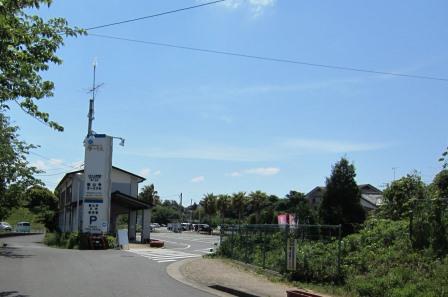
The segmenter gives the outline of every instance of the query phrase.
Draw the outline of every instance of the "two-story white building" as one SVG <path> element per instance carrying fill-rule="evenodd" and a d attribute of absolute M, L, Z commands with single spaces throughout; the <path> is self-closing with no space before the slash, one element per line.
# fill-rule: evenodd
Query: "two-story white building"
<path fill-rule="evenodd" d="M 149 231 L 151 219 L 151 215 L 150 211 L 151 205 L 143 201 L 137 199 L 138 195 L 138 185 L 145 180 L 145 178 L 119 168 L 112 165 L 111 174 L 111 195 L 109 203 L 110 207 L 108 211 L 110 220 L 108 226 L 108 233 L 116 234 L 117 226 L 117 217 L 122 214 L 128 214 L 128 232 L 130 241 L 135 240 L 136 234 L 137 213 L 141 211 L 143 225 L 142 236 L 142 240 L 149 239 Z M 56 190 L 59 196 L 59 207 L 58 226 L 61 232 L 82 232 L 81 228 L 83 216 L 83 208 L 86 207 L 94 214 L 99 209 L 95 209 L 95 204 L 83 199 L 84 195 L 85 183 L 84 170 L 75 171 L 67 173 L 57 185 Z"/>

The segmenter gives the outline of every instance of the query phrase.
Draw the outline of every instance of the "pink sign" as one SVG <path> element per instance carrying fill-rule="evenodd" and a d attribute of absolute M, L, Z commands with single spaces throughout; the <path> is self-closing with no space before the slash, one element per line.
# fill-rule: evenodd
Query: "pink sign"
<path fill-rule="evenodd" d="M 287 214 L 279 214 L 277 218 L 278 220 L 278 224 L 288 224 L 287 219 Z"/>

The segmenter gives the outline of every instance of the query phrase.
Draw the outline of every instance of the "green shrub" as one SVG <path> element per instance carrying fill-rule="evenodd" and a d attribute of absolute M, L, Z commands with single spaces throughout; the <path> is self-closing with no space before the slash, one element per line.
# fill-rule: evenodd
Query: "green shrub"
<path fill-rule="evenodd" d="M 107 235 L 106 238 L 107 243 L 107 247 L 110 249 L 113 249 L 117 247 L 117 242 L 116 237 L 111 235 Z"/>
<path fill-rule="evenodd" d="M 44 243 L 49 246 L 61 248 L 74 249 L 79 249 L 80 239 L 80 238 L 79 234 L 75 232 L 71 233 L 66 233 L 54 232 L 56 233 L 47 232 L 45 235 L 44 239 Z"/>

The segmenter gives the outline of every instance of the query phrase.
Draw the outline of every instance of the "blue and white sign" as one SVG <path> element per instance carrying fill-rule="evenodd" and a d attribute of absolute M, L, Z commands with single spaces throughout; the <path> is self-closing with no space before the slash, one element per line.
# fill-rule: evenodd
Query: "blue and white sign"
<path fill-rule="evenodd" d="M 108 223 L 110 219 L 111 174 L 112 162 L 112 137 L 101 134 L 95 134 L 87 138 L 84 142 L 85 148 L 84 171 L 84 183 L 83 216 L 82 231 L 96 234 L 108 231 Z"/>

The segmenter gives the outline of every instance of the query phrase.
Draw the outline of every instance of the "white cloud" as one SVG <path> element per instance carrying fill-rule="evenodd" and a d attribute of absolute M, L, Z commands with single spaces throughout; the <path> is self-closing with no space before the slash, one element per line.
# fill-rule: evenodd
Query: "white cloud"
<path fill-rule="evenodd" d="M 276 167 L 260 167 L 258 168 L 253 168 L 247 169 L 240 171 L 236 171 L 229 174 L 229 176 L 236 177 L 238 177 L 244 175 L 253 175 L 266 176 L 270 176 L 278 174 L 280 171 L 280 169 Z"/>
<path fill-rule="evenodd" d="M 256 17 L 261 15 L 266 8 L 271 7 L 275 5 L 276 0 L 227 0 L 222 3 L 223 6 L 230 9 L 236 9 L 244 7 L 247 7 L 251 11 L 253 16 Z M 199 2 L 203 2 L 203 0 L 199 0 Z"/>
<path fill-rule="evenodd" d="M 205 160 L 228 161 L 255 162 L 265 162 L 288 158 L 301 155 L 361 152 L 380 150 L 391 146 L 391 143 L 377 142 L 357 142 L 341 140 L 310 139 L 306 138 L 291 138 L 284 140 L 277 140 L 267 141 L 265 145 L 247 147 L 235 146 L 220 144 L 213 145 L 204 143 L 200 145 L 200 141 L 190 144 L 186 144 L 180 148 L 155 148 L 153 147 L 136 151 L 126 151 L 125 154 L 148 158 L 173 159 L 188 159 Z"/>
<path fill-rule="evenodd" d="M 156 171 L 152 174 L 155 176 L 159 176 L 161 173 L 161 171 L 159 170 Z"/>
<path fill-rule="evenodd" d="M 50 165 L 54 167 L 58 167 L 62 165 L 64 163 L 63 160 L 59 159 L 50 159 L 49 162 Z"/>
<path fill-rule="evenodd" d="M 141 169 L 139 172 L 139 175 L 146 178 L 147 177 L 148 177 L 151 171 L 149 168 L 143 168 L 145 169 Z"/>
<path fill-rule="evenodd" d="M 42 160 L 36 160 L 36 161 L 31 164 L 31 165 L 35 167 L 39 170 L 44 170 L 48 169 L 48 167 L 46 163 Z"/>
<path fill-rule="evenodd" d="M 384 143 L 361 143 L 342 141 L 321 140 L 315 139 L 290 139 L 285 142 L 284 146 L 289 149 L 294 149 L 303 152 L 317 152 L 340 153 L 344 153 L 364 151 L 369 151 L 383 149 L 387 147 L 388 145 Z"/>
<path fill-rule="evenodd" d="M 258 168 L 255 168 L 244 170 L 244 173 L 248 174 L 261 175 L 265 176 L 274 175 L 278 174 L 280 171 L 280 169 L 275 167 L 262 167 Z"/>
<path fill-rule="evenodd" d="M 196 183 L 200 183 L 204 181 L 205 179 L 205 177 L 203 176 L 196 176 L 198 177 L 193 177 L 191 180 L 191 182 Z"/>
<path fill-rule="evenodd" d="M 84 164 L 84 161 L 82 160 L 80 160 L 78 161 L 73 162 L 69 165 L 71 166 L 77 168 L 75 169 L 79 168 L 82 168 Z"/>
<path fill-rule="evenodd" d="M 230 173 L 229 176 L 236 177 L 241 176 L 241 173 L 237 171 Z"/>

